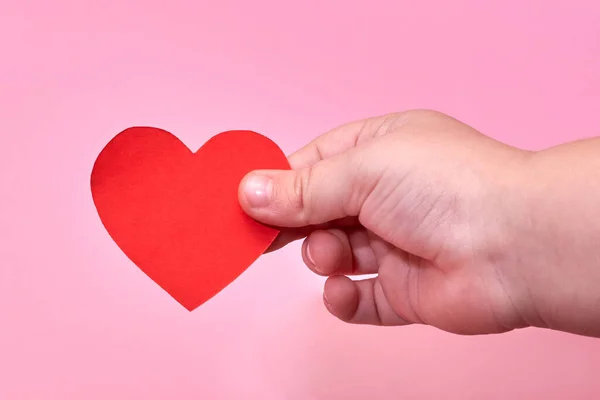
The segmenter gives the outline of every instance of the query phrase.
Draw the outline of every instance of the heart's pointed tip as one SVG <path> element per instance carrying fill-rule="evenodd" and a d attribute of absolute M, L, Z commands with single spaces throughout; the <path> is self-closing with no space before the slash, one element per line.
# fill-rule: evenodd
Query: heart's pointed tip
<path fill-rule="evenodd" d="M 196 303 L 192 304 L 188 303 L 179 303 L 189 312 L 191 312 L 198 308 L 201 304 Z"/>

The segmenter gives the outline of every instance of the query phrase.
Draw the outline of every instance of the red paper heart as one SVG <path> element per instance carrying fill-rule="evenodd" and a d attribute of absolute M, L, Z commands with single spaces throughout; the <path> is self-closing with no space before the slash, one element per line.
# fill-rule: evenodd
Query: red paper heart
<path fill-rule="evenodd" d="M 229 131 L 217 135 L 204 144 L 197 153 L 192 153 L 179 139 L 164 130 L 146 127 L 133 127 L 125 130 L 112 139 L 97 157 L 91 176 L 92 196 L 102 222 L 113 239 L 122 250 L 138 267 L 182 305 L 191 311 L 215 295 L 245 271 L 268 247 L 277 236 L 278 230 L 262 225 L 246 215 L 238 203 L 238 187 L 244 175 L 254 169 L 290 169 L 289 163 L 284 153 L 268 138 L 251 131 Z"/>

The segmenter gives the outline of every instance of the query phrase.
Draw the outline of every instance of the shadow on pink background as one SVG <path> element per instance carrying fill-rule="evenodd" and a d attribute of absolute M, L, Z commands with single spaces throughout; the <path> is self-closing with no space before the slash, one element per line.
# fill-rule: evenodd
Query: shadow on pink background
<path fill-rule="evenodd" d="M 411 108 L 434 108 L 456 116 L 497 139 L 532 150 L 600 133 L 600 4 L 597 0 L 423 1 L 302 1 L 40 1 L 3 0 L 0 9 L 0 399 L 355 399 L 442 398 L 447 399 L 564 398 L 591 399 L 600 397 L 600 340 L 530 329 L 499 336 L 459 337 L 421 326 L 392 329 L 345 325 L 328 315 L 321 302 L 322 278 L 312 275 L 301 263 L 298 244 L 262 258 L 218 296 L 193 313 L 187 312 L 133 266 L 110 239 L 100 223 L 90 198 L 89 176 L 95 156 L 114 134 L 131 125 L 151 125 L 170 130 L 195 150 L 212 135 L 228 129 L 254 129 L 274 139 L 288 154 L 327 129 L 353 119 Z"/>

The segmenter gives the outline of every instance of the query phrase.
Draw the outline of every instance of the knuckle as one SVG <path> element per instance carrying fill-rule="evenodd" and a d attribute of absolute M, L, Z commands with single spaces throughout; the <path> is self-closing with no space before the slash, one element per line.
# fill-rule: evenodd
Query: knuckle
<path fill-rule="evenodd" d="M 415 127 L 422 126 L 430 126 L 433 124 L 437 124 L 448 121 L 451 118 L 447 115 L 439 111 L 427 109 L 412 109 L 397 114 L 394 124 L 394 128 L 409 126 Z"/>

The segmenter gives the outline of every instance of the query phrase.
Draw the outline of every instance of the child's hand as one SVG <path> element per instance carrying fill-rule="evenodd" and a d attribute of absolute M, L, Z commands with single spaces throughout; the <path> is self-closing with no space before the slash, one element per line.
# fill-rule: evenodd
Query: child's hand
<path fill-rule="evenodd" d="M 566 267 L 550 248 L 561 244 L 560 232 L 550 235 L 543 233 L 552 226 L 544 222 L 546 206 L 542 200 L 543 177 L 531 175 L 543 165 L 542 156 L 504 145 L 445 115 L 427 111 L 412 111 L 356 122 L 336 129 L 320 137 L 289 157 L 293 171 L 255 171 L 246 177 L 240 188 L 240 203 L 249 215 L 264 223 L 285 228 L 271 249 L 276 249 L 294 240 L 307 236 L 303 249 L 304 262 L 315 272 L 329 277 L 324 292 L 325 304 L 332 314 L 347 322 L 388 325 L 418 323 L 429 324 L 451 332 L 466 334 L 502 332 L 531 325 L 543 326 L 583 333 L 600 334 L 600 328 L 590 331 L 589 321 L 561 319 L 559 311 L 570 300 L 553 298 L 566 290 L 558 290 L 566 273 L 552 272 Z M 376 278 L 354 281 L 343 275 L 379 274 Z M 596 280 L 596 288 L 600 287 L 600 267 L 586 277 Z M 599 294 L 588 298 L 598 307 Z"/>

